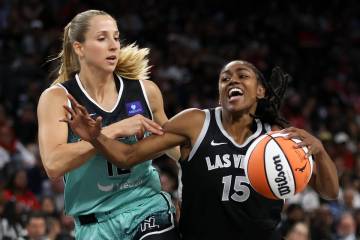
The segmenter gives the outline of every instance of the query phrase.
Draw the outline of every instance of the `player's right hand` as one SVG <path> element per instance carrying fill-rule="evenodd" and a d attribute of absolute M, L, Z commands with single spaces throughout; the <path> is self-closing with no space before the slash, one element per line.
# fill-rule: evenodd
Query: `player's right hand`
<path fill-rule="evenodd" d="M 80 104 L 69 94 L 67 96 L 71 103 L 71 108 L 66 105 L 63 106 L 68 114 L 66 118 L 59 120 L 68 124 L 74 133 L 79 136 L 82 140 L 89 141 L 89 142 L 95 139 L 99 136 L 101 131 L 101 127 L 102 117 L 100 116 L 95 119 L 91 118 L 90 114 L 88 112 L 85 107 Z"/>

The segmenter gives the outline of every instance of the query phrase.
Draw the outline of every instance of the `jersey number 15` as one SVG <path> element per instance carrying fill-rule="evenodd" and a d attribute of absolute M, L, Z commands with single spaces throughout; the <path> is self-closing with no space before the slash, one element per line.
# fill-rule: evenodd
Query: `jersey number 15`
<path fill-rule="evenodd" d="M 233 191 L 231 191 L 231 188 L 233 176 L 232 175 L 228 175 L 223 177 L 222 182 L 224 186 L 223 191 L 222 197 L 222 201 L 229 201 L 229 198 L 237 202 L 243 202 L 247 200 L 249 198 L 250 194 L 250 190 L 248 186 L 249 182 L 247 178 L 244 176 L 235 176 L 235 179 L 233 187 Z M 232 194 L 229 192 L 233 192 Z"/>

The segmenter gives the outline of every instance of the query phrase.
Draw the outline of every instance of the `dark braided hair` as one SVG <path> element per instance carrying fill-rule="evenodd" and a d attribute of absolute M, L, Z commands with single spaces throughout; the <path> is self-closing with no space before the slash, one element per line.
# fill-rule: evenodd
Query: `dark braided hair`
<path fill-rule="evenodd" d="M 282 70 L 279 66 L 274 67 L 271 74 L 270 81 L 265 79 L 262 73 L 252 64 L 248 62 L 244 61 L 255 73 L 258 80 L 260 80 L 264 87 L 266 93 L 264 98 L 258 100 L 257 108 L 254 116 L 252 117 L 259 118 L 263 122 L 269 123 L 271 125 L 277 125 L 283 128 L 287 127 L 289 124 L 287 120 L 282 117 L 279 111 L 281 107 L 285 92 L 289 81 L 291 81 L 291 76 L 287 73 Z"/>

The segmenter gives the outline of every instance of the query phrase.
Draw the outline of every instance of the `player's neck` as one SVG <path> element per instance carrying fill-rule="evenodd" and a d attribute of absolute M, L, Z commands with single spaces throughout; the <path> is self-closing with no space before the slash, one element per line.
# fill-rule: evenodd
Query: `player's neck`
<path fill-rule="evenodd" d="M 221 115 L 222 119 L 222 123 L 224 128 L 229 135 L 233 137 L 233 138 L 237 143 L 242 144 L 252 133 L 251 129 L 253 122 L 253 118 L 248 114 L 246 114 L 236 115 L 222 109 Z"/>
<path fill-rule="evenodd" d="M 110 93 L 114 91 L 114 89 L 116 93 L 116 88 L 113 74 L 106 74 L 96 71 L 80 71 L 79 76 L 82 85 L 86 91 L 92 98 L 96 100 L 100 100 Z"/>

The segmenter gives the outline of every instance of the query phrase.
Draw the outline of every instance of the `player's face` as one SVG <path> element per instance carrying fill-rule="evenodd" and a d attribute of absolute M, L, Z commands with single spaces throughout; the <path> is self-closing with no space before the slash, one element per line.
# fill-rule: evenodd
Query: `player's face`
<path fill-rule="evenodd" d="M 219 83 L 219 93 L 220 103 L 223 108 L 231 112 L 238 112 L 242 111 L 251 113 L 255 113 L 258 98 L 263 98 L 265 93 L 265 89 L 258 80 L 255 73 L 249 65 L 242 61 L 232 61 L 226 65 L 223 69 L 220 74 Z"/>
<path fill-rule="evenodd" d="M 85 41 L 79 44 L 79 49 L 77 52 L 79 56 L 81 64 L 86 64 L 90 68 L 94 68 L 97 70 L 108 72 L 114 72 L 118 59 L 120 49 L 119 34 L 118 28 L 116 23 L 113 18 L 107 15 L 98 15 L 100 16 L 95 16 L 90 19 L 89 24 L 88 30 L 85 34 Z"/>

